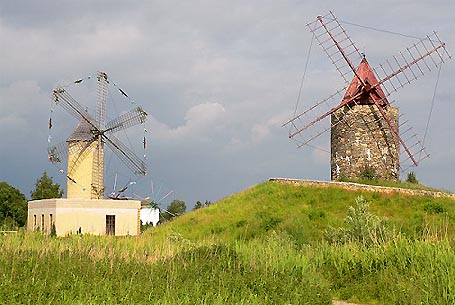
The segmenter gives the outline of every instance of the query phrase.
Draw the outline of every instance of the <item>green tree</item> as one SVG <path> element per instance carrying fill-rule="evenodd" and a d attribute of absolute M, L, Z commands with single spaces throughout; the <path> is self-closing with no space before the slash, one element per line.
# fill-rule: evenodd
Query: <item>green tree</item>
<path fill-rule="evenodd" d="M 53 183 L 52 177 L 48 176 L 45 170 L 43 174 L 39 180 L 38 178 L 35 184 L 35 190 L 31 191 L 31 199 L 34 200 L 46 199 L 55 198 L 61 198 L 63 195 L 63 191 L 58 183 Z"/>
<path fill-rule="evenodd" d="M 417 178 L 415 173 L 412 171 L 410 171 L 407 176 L 406 182 L 416 184 L 420 183 L 419 182 Z"/>
<path fill-rule="evenodd" d="M 193 210 L 197 210 L 198 209 L 203 208 L 203 204 L 199 201 L 197 201 L 193 209 Z"/>
<path fill-rule="evenodd" d="M 167 207 L 166 211 L 170 212 L 168 213 L 164 212 L 162 215 L 164 219 L 165 220 L 169 220 L 175 217 L 177 217 L 185 213 L 186 209 L 186 205 L 184 201 L 180 200 L 173 200 Z"/>
<path fill-rule="evenodd" d="M 7 229 L 12 229 L 17 227 L 21 227 L 25 225 L 27 220 L 27 201 L 25 195 L 23 194 L 17 189 L 11 186 L 5 182 L 0 182 L 0 225 Z"/>

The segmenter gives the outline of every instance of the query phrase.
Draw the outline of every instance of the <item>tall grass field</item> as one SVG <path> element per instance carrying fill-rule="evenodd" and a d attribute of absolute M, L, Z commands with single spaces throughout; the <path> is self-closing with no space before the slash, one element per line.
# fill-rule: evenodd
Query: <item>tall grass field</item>
<path fill-rule="evenodd" d="M 20 231 L 16 234 L 0 235 L 0 304 L 330 304 L 336 299 L 367 304 L 455 304 L 455 257 L 453 233 L 455 229 L 455 203 L 454 199 L 359 192 L 352 192 L 337 188 L 302 187 L 265 182 L 209 206 L 186 214 L 170 222 L 148 230 L 134 237 L 92 236 L 88 235 L 59 238 L 44 236 L 40 233 Z"/>

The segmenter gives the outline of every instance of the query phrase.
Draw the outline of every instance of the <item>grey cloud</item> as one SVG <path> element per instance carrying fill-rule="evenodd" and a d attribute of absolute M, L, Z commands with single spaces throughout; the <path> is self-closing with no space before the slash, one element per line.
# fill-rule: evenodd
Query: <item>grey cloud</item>
<path fill-rule="evenodd" d="M 104 70 L 139 103 L 150 113 L 148 158 L 150 165 L 150 178 L 163 179 L 190 205 L 197 200 L 215 200 L 272 176 L 323 179 L 329 179 L 328 155 L 307 147 L 299 150 L 287 138 L 287 132 L 281 125 L 293 112 L 311 36 L 305 24 L 331 9 L 342 20 L 419 36 L 438 29 L 450 49 L 454 50 L 453 22 L 450 15 L 455 7 L 451 1 L 441 1 L 437 7 L 431 2 L 397 1 L 372 2 L 365 6 L 363 1 L 330 1 L 322 4 L 318 1 L 138 1 L 0 1 L 0 107 L 0 139 L 9 145 L 0 148 L 0 180 L 9 181 L 28 195 L 36 178 L 47 168 L 64 185 L 65 181 L 46 161 L 47 124 L 51 91 L 54 85 Z M 454 130 L 451 80 L 455 74 L 454 66 L 451 62 L 443 67 L 437 98 L 427 141 L 432 157 L 416 170 L 419 179 L 433 186 L 455 190 L 454 182 L 448 178 L 453 170 L 453 143 L 447 140 L 447 130 Z M 318 46 L 314 45 L 299 111 L 343 87 L 338 75 Z M 436 72 L 393 96 L 402 110 L 420 133 L 424 130 Z M 377 65 L 412 42 L 405 38 L 376 33 L 356 26 L 345 25 L 358 47 L 365 50 L 369 59 Z M 326 137 L 320 140 L 321 145 L 329 146 Z M 66 130 L 55 136 L 64 140 Z M 73 119 L 67 128 L 72 129 Z"/>

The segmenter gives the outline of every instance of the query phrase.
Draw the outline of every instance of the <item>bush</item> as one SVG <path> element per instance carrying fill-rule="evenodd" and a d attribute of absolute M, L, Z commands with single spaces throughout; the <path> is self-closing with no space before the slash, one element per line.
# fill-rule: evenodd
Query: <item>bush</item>
<path fill-rule="evenodd" d="M 389 230 L 386 225 L 386 221 L 378 216 L 368 212 L 369 204 L 362 196 L 358 196 L 355 201 L 356 207 L 350 206 L 346 217 L 344 221 L 345 227 L 334 228 L 330 226 L 324 233 L 324 237 L 329 243 L 342 244 L 350 242 L 356 242 L 368 246 L 375 244 L 380 244 L 390 239 Z"/>
<path fill-rule="evenodd" d="M 410 183 L 417 184 L 419 183 L 418 179 L 416 177 L 415 173 L 412 171 L 408 173 L 407 177 L 406 182 Z"/>
<path fill-rule="evenodd" d="M 370 180 L 374 180 L 376 175 L 374 169 L 368 166 L 365 166 L 362 170 L 360 174 L 360 179 Z"/>

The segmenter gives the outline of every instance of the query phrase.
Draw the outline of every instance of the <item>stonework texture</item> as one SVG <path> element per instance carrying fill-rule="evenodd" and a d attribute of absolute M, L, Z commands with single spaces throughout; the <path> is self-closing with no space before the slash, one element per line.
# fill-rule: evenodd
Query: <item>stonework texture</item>
<path fill-rule="evenodd" d="M 351 108 L 346 106 L 334 112 L 331 116 L 331 123 L 333 127 L 331 129 L 331 180 L 359 178 L 365 175 L 372 175 L 378 179 L 399 180 L 399 151 L 400 147 L 398 139 L 380 112 L 377 105 L 356 105 Z M 398 108 L 388 106 L 383 109 L 394 129 L 398 131 Z"/>
<path fill-rule="evenodd" d="M 345 189 L 351 191 L 362 191 L 377 192 L 387 194 L 399 193 L 414 196 L 429 196 L 437 198 L 442 197 L 447 197 L 451 198 L 455 200 L 455 194 L 438 191 L 434 191 L 414 189 L 407 189 L 395 187 L 391 187 L 368 185 L 356 183 L 349 182 L 327 181 L 306 180 L 302 179 L 276 178 L 270 178 L 269 181 L 281 184 L 287 184 L 297 186 L 306 186 L 329 187 L 336 187 Z"/>

